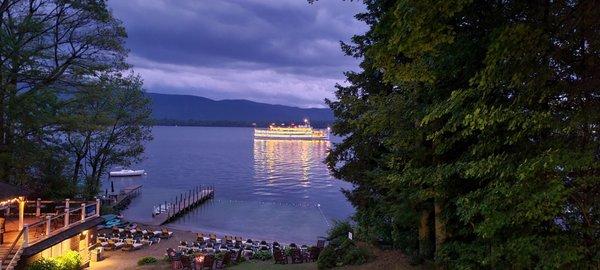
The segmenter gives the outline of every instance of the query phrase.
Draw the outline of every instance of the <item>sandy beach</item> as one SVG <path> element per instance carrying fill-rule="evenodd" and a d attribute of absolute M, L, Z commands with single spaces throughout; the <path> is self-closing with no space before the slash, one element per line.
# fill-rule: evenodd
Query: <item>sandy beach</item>
<path fill-rule="evenodd" d="M 163 270 L 171 269 L 169 264 L 162 260 L 168 248 L 177 248 L 180 241 L 188 241 L 196 239 L 196 232 L 173 229 L 167 226 L 170 230 L 174 232 L 172 237 L 168 239 L 162 239 L 159 243 L 151 245 L 135 251 L 124 251 L 120 250 L 110 251 L 104 251 L 102 260 L 98 262 L 91 262 L 88 269 L 93 270 L 130 270 L 134 269 Z M 363 269 L 371 270 L 382 269 L 413 270 L 429 269 L 431 267 L 425 266 L 420 266 L 416 267 L 409 264 L 407 257 L 398 251 L 383 251 L 374 249 L 376 260 L 363 265 L 341 267 L 340 269 L 346 270 Z M 230 268 L 235 270 L 244 269 L 280 269 L 293 270 L 297 269 L 308 270 L 316 269 L 316 263 L 311 263 L 280 265 L 274 265 L 272 261 L 260 262 L 252 262 L 232 267 Z M 147 256 L 151 256 L 159 259 L 161 261 L 154 265 L 138 266 L 136 261 Z M 152 230 L 160 228 L 153 226 L 148 226 L 140 225 L 144 228 L 148 228 Z M 106 229 L 99 232 L 102 233 L 111 231 Z"/>
<path fill-rule="evenodd" d="M 102 254 L 103 260 L 96 262 L 91 262 L 88 269 L 109 270 L 140 269 L 136 262 L 141 258 L 148 256 L 155 257 L 159 259 L 163 258 L 168 248 L 175 248 L 179 245 L 180 241 L 188 241 L 196 239 L 196 232 L 178 230 L 172 229 L 167 226 L 173 232 L 173 236 L 168 239 L 163 239 L 158 243 L 148 246 L 144 246 L 142 249 L 134 251 L 124 251 L 120 250 L 108 251 L 104 251 Z M 143 269 L 169 269 L 169 265 L 165 264 L 159 264 L 155 266 L 147 266 Z M 140 225 L 142 228 L 150 230 L 160 230 L 160 228 L 155 226 L 150 226 Z M 111 233 L 107 228 L 99 231 L 101 233 Z"/>
<path fill-rule="evenodd" d="M 201 232 L 206 234 L 211 233 L 215 233 L 219 239 L 227 234 L 213 231 L 205 231 L 201 230 L 195 231 L 181 230 L 167 225 L 166 228 L 173 232 L 172 238 L 163 239 L 158 243 L 148 246 L 144 246 L 141 250 L 129 251 L 116 250 L 112 251 L 103 251 L 102 256 L 103 260 L 96 262 L 91 262 L 88 269 L 93 270 L 103 270 L 148 269 L 170 269 L 168 264 L 162 262 L 156 265 L 147 266 L 141 267 L 136 264 L 139 259 L 147 256 L 151 256 L 162 260 L 164 257 L 168 248 L 172 248 L 176 249 L 179 245 L 180 241 L 195 241 L 196 237 L 196 233 Z M 149 231 L 160 230 L 160 226 L 151 226 L 138 223 L 138 226 Z M 251 236 L 255 240 L 261 241 L 264 240 L 270 242 L 278 240 L 270 239 L 264 239 Z M 111 233 L 111 229 L 101 229 L 98 233 Z M 250 236 L 238 235 L 245 239 Z M 317 242 L 313 243 L 297 243 L 300 244 L 309 244 L 313 245 Z M 279 243 L 286 244 L 284 241 Z"/>

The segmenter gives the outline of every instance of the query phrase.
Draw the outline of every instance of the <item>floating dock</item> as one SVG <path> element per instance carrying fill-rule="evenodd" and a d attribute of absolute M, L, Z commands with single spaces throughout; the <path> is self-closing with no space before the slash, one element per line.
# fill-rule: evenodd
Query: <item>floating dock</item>
<path fill-rule="evenodd" d="M 210 186 L 199 186 L 181 194 L 170 201 L 166 201 L 162 204 L 153 207 L 152 218 L 150 225 L 161 225 L 170 222 L 203 203 L 208 200 L 214 197 L 214 187 Z"/>

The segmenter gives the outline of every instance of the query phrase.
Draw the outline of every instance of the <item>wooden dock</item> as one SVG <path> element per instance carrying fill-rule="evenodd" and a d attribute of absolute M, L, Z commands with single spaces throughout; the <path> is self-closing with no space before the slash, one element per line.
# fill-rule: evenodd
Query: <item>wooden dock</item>
<path fill-rule="evenodd" d="M 154 206 L 152 215 L 153 219 L 150 225 L 162 225 L 171 221 L 177 218 L 208 200 L 214 197 L 214 187 L 210 186 L 199 186 L 180 194 L 170 201 L 166 201 L 158 206 Z"/>
<path fill-rule="evenodd" d="M 113 208 L 114 209 L 118 211 L 122 210 L 127 207 L 131 200 L 139 195 L 141 191 L 142 185 L 137 185 L 133 186 L 127 187 L 123 189 L 117 194 L 113 194 L 109 195 L 109 202 L 108 202 Z"/>

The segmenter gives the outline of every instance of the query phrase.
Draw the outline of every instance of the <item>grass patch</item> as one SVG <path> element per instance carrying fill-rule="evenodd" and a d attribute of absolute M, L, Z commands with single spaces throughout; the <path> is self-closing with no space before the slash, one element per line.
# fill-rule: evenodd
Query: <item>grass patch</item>
<path fill-rule="evenodd" d="M 138 260 L 137 264 L 138 266 L 154 264 L 158 263 L 159 261 L 158 259 L 154 257 L 148 256 L 149 257 L 144 257 Z"/>

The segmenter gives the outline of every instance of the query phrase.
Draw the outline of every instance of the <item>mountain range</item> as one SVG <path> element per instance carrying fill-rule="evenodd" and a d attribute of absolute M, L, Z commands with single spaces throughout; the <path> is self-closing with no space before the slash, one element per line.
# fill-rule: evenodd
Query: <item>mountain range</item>
<path fill-rule="evenodd" d="M 264 126 L 274 122 L 281 123 L 301 122 L 304 118 L 308 118 L 314 126 L 322 126 L 330 124 L 334 118 L 330 109 L 326 108 L 302 108 L 290 106 L 269 104 L 240 99 L 241 100 L 215 100 L 203 97 L 188 95 L 160 94 L 155 93 L 146 93 L 152 104 L 152 115 L 157 125 L 190 125 L 213 126 L 249 126 L 253 125 Z"/>

